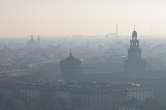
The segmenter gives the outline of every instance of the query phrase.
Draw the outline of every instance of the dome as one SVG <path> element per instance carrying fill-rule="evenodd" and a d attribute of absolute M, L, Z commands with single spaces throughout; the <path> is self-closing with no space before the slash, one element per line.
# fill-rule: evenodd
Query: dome
<path fill-rule="evenodd" d="M 81 61 L 73 56 L 71 52 L 70 55 L 59 63 L 63 64 L 67 64 L 72 65 L 70 64 L 74 65 L 72 64 L 80 65 L 81 63 Z"/>
<path fill-rule="evenodd" d="M 132 37 L 137 37 L 137 32 L 134 30 L 132 33 Z"/>

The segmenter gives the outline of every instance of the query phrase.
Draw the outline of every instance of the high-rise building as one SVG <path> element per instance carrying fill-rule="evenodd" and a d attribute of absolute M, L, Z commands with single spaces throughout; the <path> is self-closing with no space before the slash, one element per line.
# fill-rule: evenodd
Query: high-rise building
<path fill-rule="evenodd" d="M 145 71 L 146 65 L 146 64 L 144 60 L 142 60 L 141 52 L 141 48 L 139 46 L 139 40 L 137 38 L 137 33 L 134 28 L 134 31 L 132 33 L 132 39 L 130 41 L 130 48 L 128 50 L 128 57 L 126 61 L 124 63 L 124 68 L 126 72 L 141 72 Z"/>

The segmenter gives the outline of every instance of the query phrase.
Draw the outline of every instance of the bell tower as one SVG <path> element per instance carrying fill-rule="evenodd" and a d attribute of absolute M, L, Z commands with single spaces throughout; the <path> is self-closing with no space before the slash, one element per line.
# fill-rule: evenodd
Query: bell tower
<path fill-rule="evenodd" d="M 132 33 L 132 39 L 130 41 L 130 46 L 128 50 L 128 57 L 126 61 L 124 63 L 124 68 L 126 72 L 141 72 L 145 71 L 145 61 L 142 60 L 141 52 L 142 52 L 140 47 L 139 46 L 139 41 L 137 37 L 137 33 L 135 29 L 134 30 Z"/>

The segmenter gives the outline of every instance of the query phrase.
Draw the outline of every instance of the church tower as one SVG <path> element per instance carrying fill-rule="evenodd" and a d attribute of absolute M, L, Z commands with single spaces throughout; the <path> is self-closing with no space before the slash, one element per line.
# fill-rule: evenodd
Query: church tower
<path fill-rule="evenodd" d="M 126 61 L 124 63 L 124 68 L 126 72 L 131 72 L 135 73 L 137 72 L 141 72 L 145 71 L 145 65 L 146 67 L 145 63 L 146 62 L 142 60 L 141 52 L 141 48 L 139 46 L 139 40 L 137 38 L 137 33 L 134 28 L 134 31 L 132 33 L 132 39 L 130 41 L 130 46 L 128 50 L 128 57 Z"/>

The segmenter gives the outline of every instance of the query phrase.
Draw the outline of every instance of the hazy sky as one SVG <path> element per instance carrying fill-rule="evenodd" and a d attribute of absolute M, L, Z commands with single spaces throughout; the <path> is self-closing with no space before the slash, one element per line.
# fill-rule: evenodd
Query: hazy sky
<path fill-rule="evenodd" d="M 104 34 L 115 31 L 115 25 L 119 23 L 119 33 L 124 35 L 128 35 L 132 30 L 135 24 L 137 30 L 141 34 L 149 35 L 150 34 L 166 34 L 166 0 L 0 0 L 0 36 L 24 36 L 32 34 L 49 35 L 65 35 L 80 34 L 89 35 Z"/>

